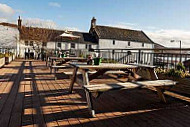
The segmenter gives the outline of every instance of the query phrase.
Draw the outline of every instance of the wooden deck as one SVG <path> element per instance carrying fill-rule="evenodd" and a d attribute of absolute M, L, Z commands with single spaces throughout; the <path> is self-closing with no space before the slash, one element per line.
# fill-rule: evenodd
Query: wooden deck
<path fill-rule="evenodd" d="M 68 90 L 70 78 L 62 73 L 58 73 L 58 80 L 54 81 L 54 75 L 51 75 L 49 69 L 45 66 L 45 62 L 37 61 L 31 61 L 17 60 L 0 69 L 0 126 L 6 127 L 11 126 L 15 127 L 20 126 L 37 126 L 41 127 L 46 126 L 77 126 L 88 127 L 92 126 L 101 127 L 107 126 L 111 127 L 115 126 L 120 127 L 126 126 L 131 127 L 145 127 L 149 126 L 156 127 L 189 127 L 190 123 L 190 108 L 189 106 L 190 98 L 171 92 L 166 92 L 168 104 L 161 103 L 155 91 L 146 89 L 140 90 L 128 90 L 114 91 L 105 93 L 99 98 L 95 100 L 95 107 L 97 118 L 91 118 L 88 112 L 84 91 L 75 85 L 73 94 L 68 94 Z M 102 81 L 112 83 L 118 81 L 106 77 L 108 79 L 98 79 L 91 81 L 96 83 Z"/>

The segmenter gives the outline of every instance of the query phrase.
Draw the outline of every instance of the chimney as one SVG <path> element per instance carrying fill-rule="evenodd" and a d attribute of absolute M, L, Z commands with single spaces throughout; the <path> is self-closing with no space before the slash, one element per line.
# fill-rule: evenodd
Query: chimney
<path fill-rule="evenodd" d="M 18 24 L 18 29 L 20 30 L 22 27 L 22 20 L 19 15 Z"/>
<path fill-rule="evenodd" d="M 96 20 L 94 16 L 91 21 L 91 28 L 93 28 L 93 30 L 96 26 Z"/>

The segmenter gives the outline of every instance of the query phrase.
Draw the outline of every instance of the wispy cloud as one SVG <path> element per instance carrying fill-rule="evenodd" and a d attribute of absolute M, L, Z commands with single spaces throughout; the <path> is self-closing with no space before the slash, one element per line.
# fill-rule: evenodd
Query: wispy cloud
<path fill-rule="evenodd" d="M 57 27 L 56 23 L 55 22 L 51 20 L 47 20 L 36 18 L 26 18 L 28 19 L 23 19 L 23 25 L 27 26 L 38 27 L 45 28 L 49 28 L 56 29 Z"/>
<path fill-rule="evenodd" d="M 172 43 L 169 41 L 174 40 L 181 40 L 182 42 L 182 48 L 190 48 L 190 31 L 185 30 L 169 29 L 162 29 L 152 26 L 142 26 L 136 23 L 127 23 L 119 22 L 117 23 L 109 24 L 109 26 L 112 26 L 122 28 L 138 30 L 143 30 L 150 38 L 152 40 L 156 43 L 161 44 L 167 47 L 179 47 L 179 42 Z"/>
<path fill-rule="evenodd" d="M 21 13 L 25 13 L 23 11 L 18 9 L 14 9 L 6 4 L 4 4 L 0 3 L 0 22 L 10 22 L 15 21 L 14 16 L 14 15 L 18 14 L 19 16 Z"/>
<path fill-rule="evenodd" d="M 37 27 L 42 28 L 57 29 L 62 30 L 77 31 L 82 31 L 80 30 L 76 27 L 61 27 L 57 25 L 54 21 L 50 20 L 41 19 L 37 18 L 26 18 L 28 19 L 23 19 L 23 25 L 30 27 Z"/>
<path fill-rule="evenodd" d="M 182 42 L 182 48 L 190 48 L 190 31 L 182 30 L 176 30 L 172 29 L 174 30 L 168 29 L 164 29 L 160 30 L 150 31 L 145 31 L 146 34 L 155 42 L 163 45 L 169 47 L 179 47 L 179 42 L 172 43 L 169 41 L 174 40 L 181 40 Z"/>
<path fill-rule="evenodd" d="M 132 29 L 138 26 L 138 24 L 132 23 L 119 22 L 117 23 L 109 24 L 108 26 L 118 27 L 119 28 Z"/>
<path fill-rule="evenodd" d="M 61 6 L 62 5 L 56 2 L 49 2 L 48 5 L 52 7 L 56 7 L 60 8 Z"/>
<path fill-rule="evenodd" d="M 4 18 L 7 17 L 5 18 L 13 16 L 15 14 L 15 10 L 9 6 L 5 4 L 0 3 L 0 18 Z"/>

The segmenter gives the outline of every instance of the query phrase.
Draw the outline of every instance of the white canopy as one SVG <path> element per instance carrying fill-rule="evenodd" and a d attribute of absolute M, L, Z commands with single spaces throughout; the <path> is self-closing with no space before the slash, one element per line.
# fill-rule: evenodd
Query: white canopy
<path fill-rule="evenodd" d="M 64 33 L 60 35 L 61 37 L 72 38 L 80 38 L 80 36 L 76 36 L 72 34 L 68 33 Z"/>

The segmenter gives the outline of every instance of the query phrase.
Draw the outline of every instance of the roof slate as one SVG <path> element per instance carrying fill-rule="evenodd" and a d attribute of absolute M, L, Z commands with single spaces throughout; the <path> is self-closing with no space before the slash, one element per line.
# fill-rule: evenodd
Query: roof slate
<path fill-rule="evenodd" d="M 103 26 L 97 25 L 95 28 L 95 32 L 96 32 L 100 40 L 101 39 L 113 39 L 125 41 L 134 41 L 138 42 L 153 43 L 153 41 L 142 31 L 132 30 L 128 29 L 116 28 L 118 27 Z"/>

